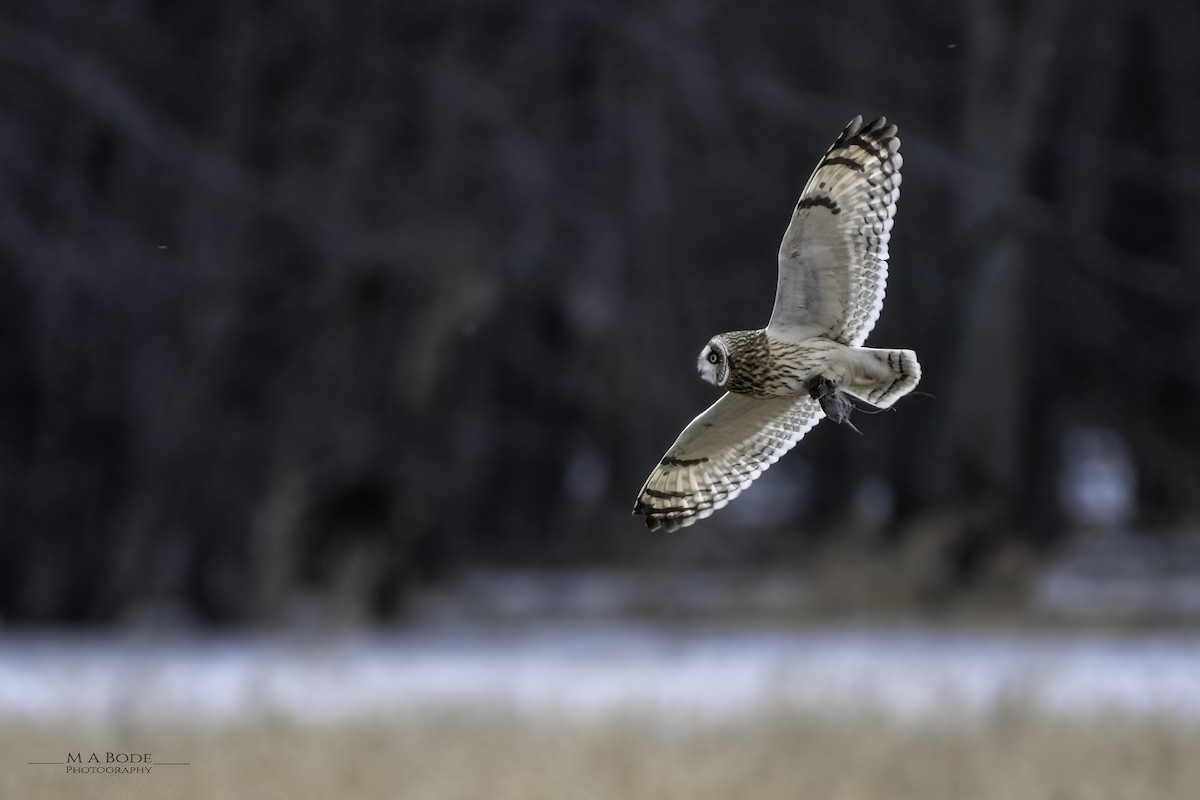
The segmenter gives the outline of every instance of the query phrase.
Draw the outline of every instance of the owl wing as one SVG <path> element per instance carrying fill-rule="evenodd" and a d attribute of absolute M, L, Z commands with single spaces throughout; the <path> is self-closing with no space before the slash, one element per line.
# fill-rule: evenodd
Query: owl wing
<path fill-rule="evenodd" d="M 637 498 L 633 513 L 643 515 L 649 529 L 673 531 L 707 517 L 730 502 L 801 439 L 825 415 L 818 402 L 807 397 L 762 399 L 727 392 L 687 426 L 650 475 Z"/>
<path fill-rule="evenodd" d="M 773 337 L 797 342 L 820 335 L 853 346 L 860 346 L 876 323 L 886 290 L 888 245 L 899 194 L 902 160 L 897 129 L 882 117 L 863 127 L 861 117 L 855 117 L 832 145 L 807 181 L 779 250 L 779 276 L 775 304 L 767 330 Z"/>

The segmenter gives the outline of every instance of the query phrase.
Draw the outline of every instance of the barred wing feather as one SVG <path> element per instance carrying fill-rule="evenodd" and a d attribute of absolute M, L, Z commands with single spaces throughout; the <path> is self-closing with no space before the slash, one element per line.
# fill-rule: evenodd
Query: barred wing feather
<path fill-rule="evenodd" d="M 727 392 L 687 426 L 656 467 L 639 493 L 633 512 L 643 515 L 649 529 L 673 531 L 707 517 L 730 502 L 803 437 L 825 415 L 818 403 L 808 397 L 760 399 Z"/>
<path fill-rule="evenodd" d="M 828 150 L 807 182 L 781 243 L 776 301 L 767 331 L 773 337 L 798 342 L 820 335 L 851 346 L 861 346 L 878 319 L 886 289 L 888 246 L 900 189 L 902 160 L 897 129 L 882 117 L 864 126 L 860 117 L 855 117 Z"/>

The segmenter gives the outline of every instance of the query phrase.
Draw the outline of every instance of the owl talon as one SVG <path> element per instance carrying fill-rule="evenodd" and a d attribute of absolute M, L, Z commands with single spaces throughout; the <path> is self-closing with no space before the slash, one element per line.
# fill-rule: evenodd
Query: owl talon
<path fill-rule="evenodd" d="M 818 374 L 804 382 L 811 398 L 820 401 L 826 397 L 837 392 L 836 386 L 830 379 Z"/>
<path fill-rule="evenodd" d="M 820 374 L 806 381 L 810 396 L 819 402 L 827 417 L 836 423 L 845 424 L 861 436 L 861 431 L 848 420 L 853 409 L 853 405 L 847 396 L 839 390 L 833 382 Z"/>

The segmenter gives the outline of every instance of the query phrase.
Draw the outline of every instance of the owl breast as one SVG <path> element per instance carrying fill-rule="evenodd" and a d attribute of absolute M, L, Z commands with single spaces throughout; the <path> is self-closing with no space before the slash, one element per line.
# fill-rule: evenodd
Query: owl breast
<path fill-rule="evenodd" d="M 805 382 L 814 375 L 825 371 L 831 356 L 840 346 L 828 340 L 815 339 L 800 343 L 789 342 L 771 338 L 763 331 L 753 331 L 741 336 L 727 333 L 730 354 L 729 359 L 730 376 L 725 388 L 730 391 L 761 398 L 807 396 L 809 392 Z"/>

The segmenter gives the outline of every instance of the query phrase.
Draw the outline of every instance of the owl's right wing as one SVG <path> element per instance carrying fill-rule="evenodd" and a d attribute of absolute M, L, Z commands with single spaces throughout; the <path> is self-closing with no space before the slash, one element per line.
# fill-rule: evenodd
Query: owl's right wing
<path fill-rule="evenodd" d="M 808 397 L 760 399 L 734 393 L 726 393 L 688 425 L 652 472 L 639 494 L 633 512 L 644 516 L 649 529 L 673 531 L 707 517 L 730 502 L 803 437 L 825 415 L 818 402 Z"/>
<path fill-rule="evenodd" d="M 860 346 L 874 326 L 882 307 L 887 277 L 888 247 L 901 181 L 902 160 L 897 129 L 882 117 L 864 126 L 860 117 L 854 118 L 829 149 L 806 183 L 780 247 L 777 297 L 767 331 L 774 338 L 799 342 L 819 335 L 853 346 Z"/>

